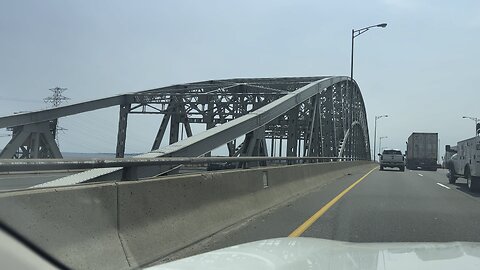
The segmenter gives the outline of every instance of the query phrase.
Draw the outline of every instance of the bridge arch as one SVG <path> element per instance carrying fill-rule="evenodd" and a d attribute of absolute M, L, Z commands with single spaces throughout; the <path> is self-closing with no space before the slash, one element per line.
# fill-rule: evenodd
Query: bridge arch
<path fill-rule="evenodd" d="M 345 76 L 327 76 L 322 77 L 268 78 L 254 78 L 207 81 L 170 86 L 65 106 L 42 111 L 9 116 L 0 118 L 0 127 L 16 127 L 19 132 L 4 149 L 0 156 L 6 159 L 5 153 L 14 153 L 18 147 L 26 144 L 23 139 L 38 131 L 33 130 L 36 124 L 52 121 L 65 116 L 113 106 L 119 106 L 120 112 L 117 146 L 117 157 L 123 157 L 125 147 L 128 113 L 162 115 L 160 125 L 152 147 L 152 151 L 138 156 L 143 158 L 158 157 L 192 157 L 206 155 L 211 151 L 223 145 L 227 146 L 229 156 L 274 156 L 349 157 L 360 159 L 371 159 L 366 111 L 362 95 L 356 82 Z M 156 169 L 147 170 L 132 173 L 136 177 L 148 176 L 157 173 Z M 200 132 L 191 128 L 190 123 L 206 124 L 206 131 Z M 179 140 L 179 125 L 183 125 L 187 133 L 187 139 Z M 110 174 L 112 170 L 99 172 L 98 175 Z M 169 137 L 168 145 L 163 137 Z M 49 132 L 41 130 L 47 136 Z"/>

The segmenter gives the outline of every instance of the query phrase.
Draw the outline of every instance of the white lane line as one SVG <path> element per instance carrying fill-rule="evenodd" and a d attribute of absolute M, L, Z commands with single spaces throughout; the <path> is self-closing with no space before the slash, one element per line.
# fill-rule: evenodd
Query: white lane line
<path fill-rule="evenodd" d="M 418 175 L 423 177 L 423 174 L 418 174 Z"/>
<path fill-rule="evenodd" d="M 447 186 L 437 182 L 436 184 L 447 189 L 449 189 L 451 188 Z"/>

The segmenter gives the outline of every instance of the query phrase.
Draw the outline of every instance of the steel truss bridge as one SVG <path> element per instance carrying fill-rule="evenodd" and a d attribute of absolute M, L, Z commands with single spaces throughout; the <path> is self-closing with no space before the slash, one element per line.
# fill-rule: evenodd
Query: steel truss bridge
<path fill-rule="evenodd" d="M 116 152 L 116 158 L 123 158 L 125 153 L 126 132 L 129 114 L 159 114 L 159 129 L 152 143 L 151 151 L 135 157 L 144 159 L 166 157 L 208 157 L 211 151 L 223 145 L 227 147 L 229 157 L 328 157 L 370 160 L 369 136 L 365 106 L 358 84 L 348 77 L 338 76 L 319 77 L 261 78 L 214 80 L 183 84 L 116 96 L 39 111 L 12 115 L 0 118 L 0 128 L 11 128 L 13 137 L 0 154 L 1 159 L 29 159 L 62 158 L 60 150 L 55 142 L 56 123 L 58 118 L 119 105 L 119 119 Z M 99 168 L 59 179 L 57 183 L 71 184 L 99 179 L 136 179 L 153 176 L 176 169 L 173 165 L 167 166 L 151 166 Z M 190 124 L 205 124 L 206 131 L 194 134 Z M 184 128 L 188 138 L 179 141 L 181 124 Z M 169 145 L 161 147 L 162 143 L 167 140 Z"/>

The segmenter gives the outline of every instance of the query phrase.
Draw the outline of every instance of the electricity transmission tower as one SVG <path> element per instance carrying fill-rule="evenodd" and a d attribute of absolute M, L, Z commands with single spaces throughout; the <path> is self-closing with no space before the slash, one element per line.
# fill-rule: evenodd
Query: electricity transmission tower
<path fill-rule="evenodd" d="M 64 88 L 57 87 L 49 89 L 53 94 L 51 96 L 44 98 L 44 102 L 52 104 L 53 109 L 54 108 L 59 106 L 67 100 L 71 99 L 70 98 L 63 96 L 63 92 L 67 90 L 67 88 Z"/>
<path fill-rule="evenodd" d="M 70 99 L 62 94 L 68 89 L 66 88 L 55 87 L 55 88 L 48 89 L 53 93 L 51 96 L 44 98 L 44 102 L 52 105 L 52 108 L 58 107 L 63 103 Z M 66 129 L 58 125 L 58 119 L 57 119 L 55 124 L 55 128 L 54 135 L 57 145 L 59 145 L 58 135 L 58 131 L 65 131 Z"/>

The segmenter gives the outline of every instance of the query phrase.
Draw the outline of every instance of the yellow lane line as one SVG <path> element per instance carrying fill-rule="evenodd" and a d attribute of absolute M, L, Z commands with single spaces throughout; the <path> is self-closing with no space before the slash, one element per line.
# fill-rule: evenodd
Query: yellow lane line
<path fill-rule="evenodd" d="M 347 188 L 340 193 L 333 199 L 324 206 L 307 220 L 290 234 L 289 237 L 298 237 L 302 234 L 327 211 L 338 201 L 348 192 L 371 173 L 378 168 L 376 167 L 375 167 Z"/>

